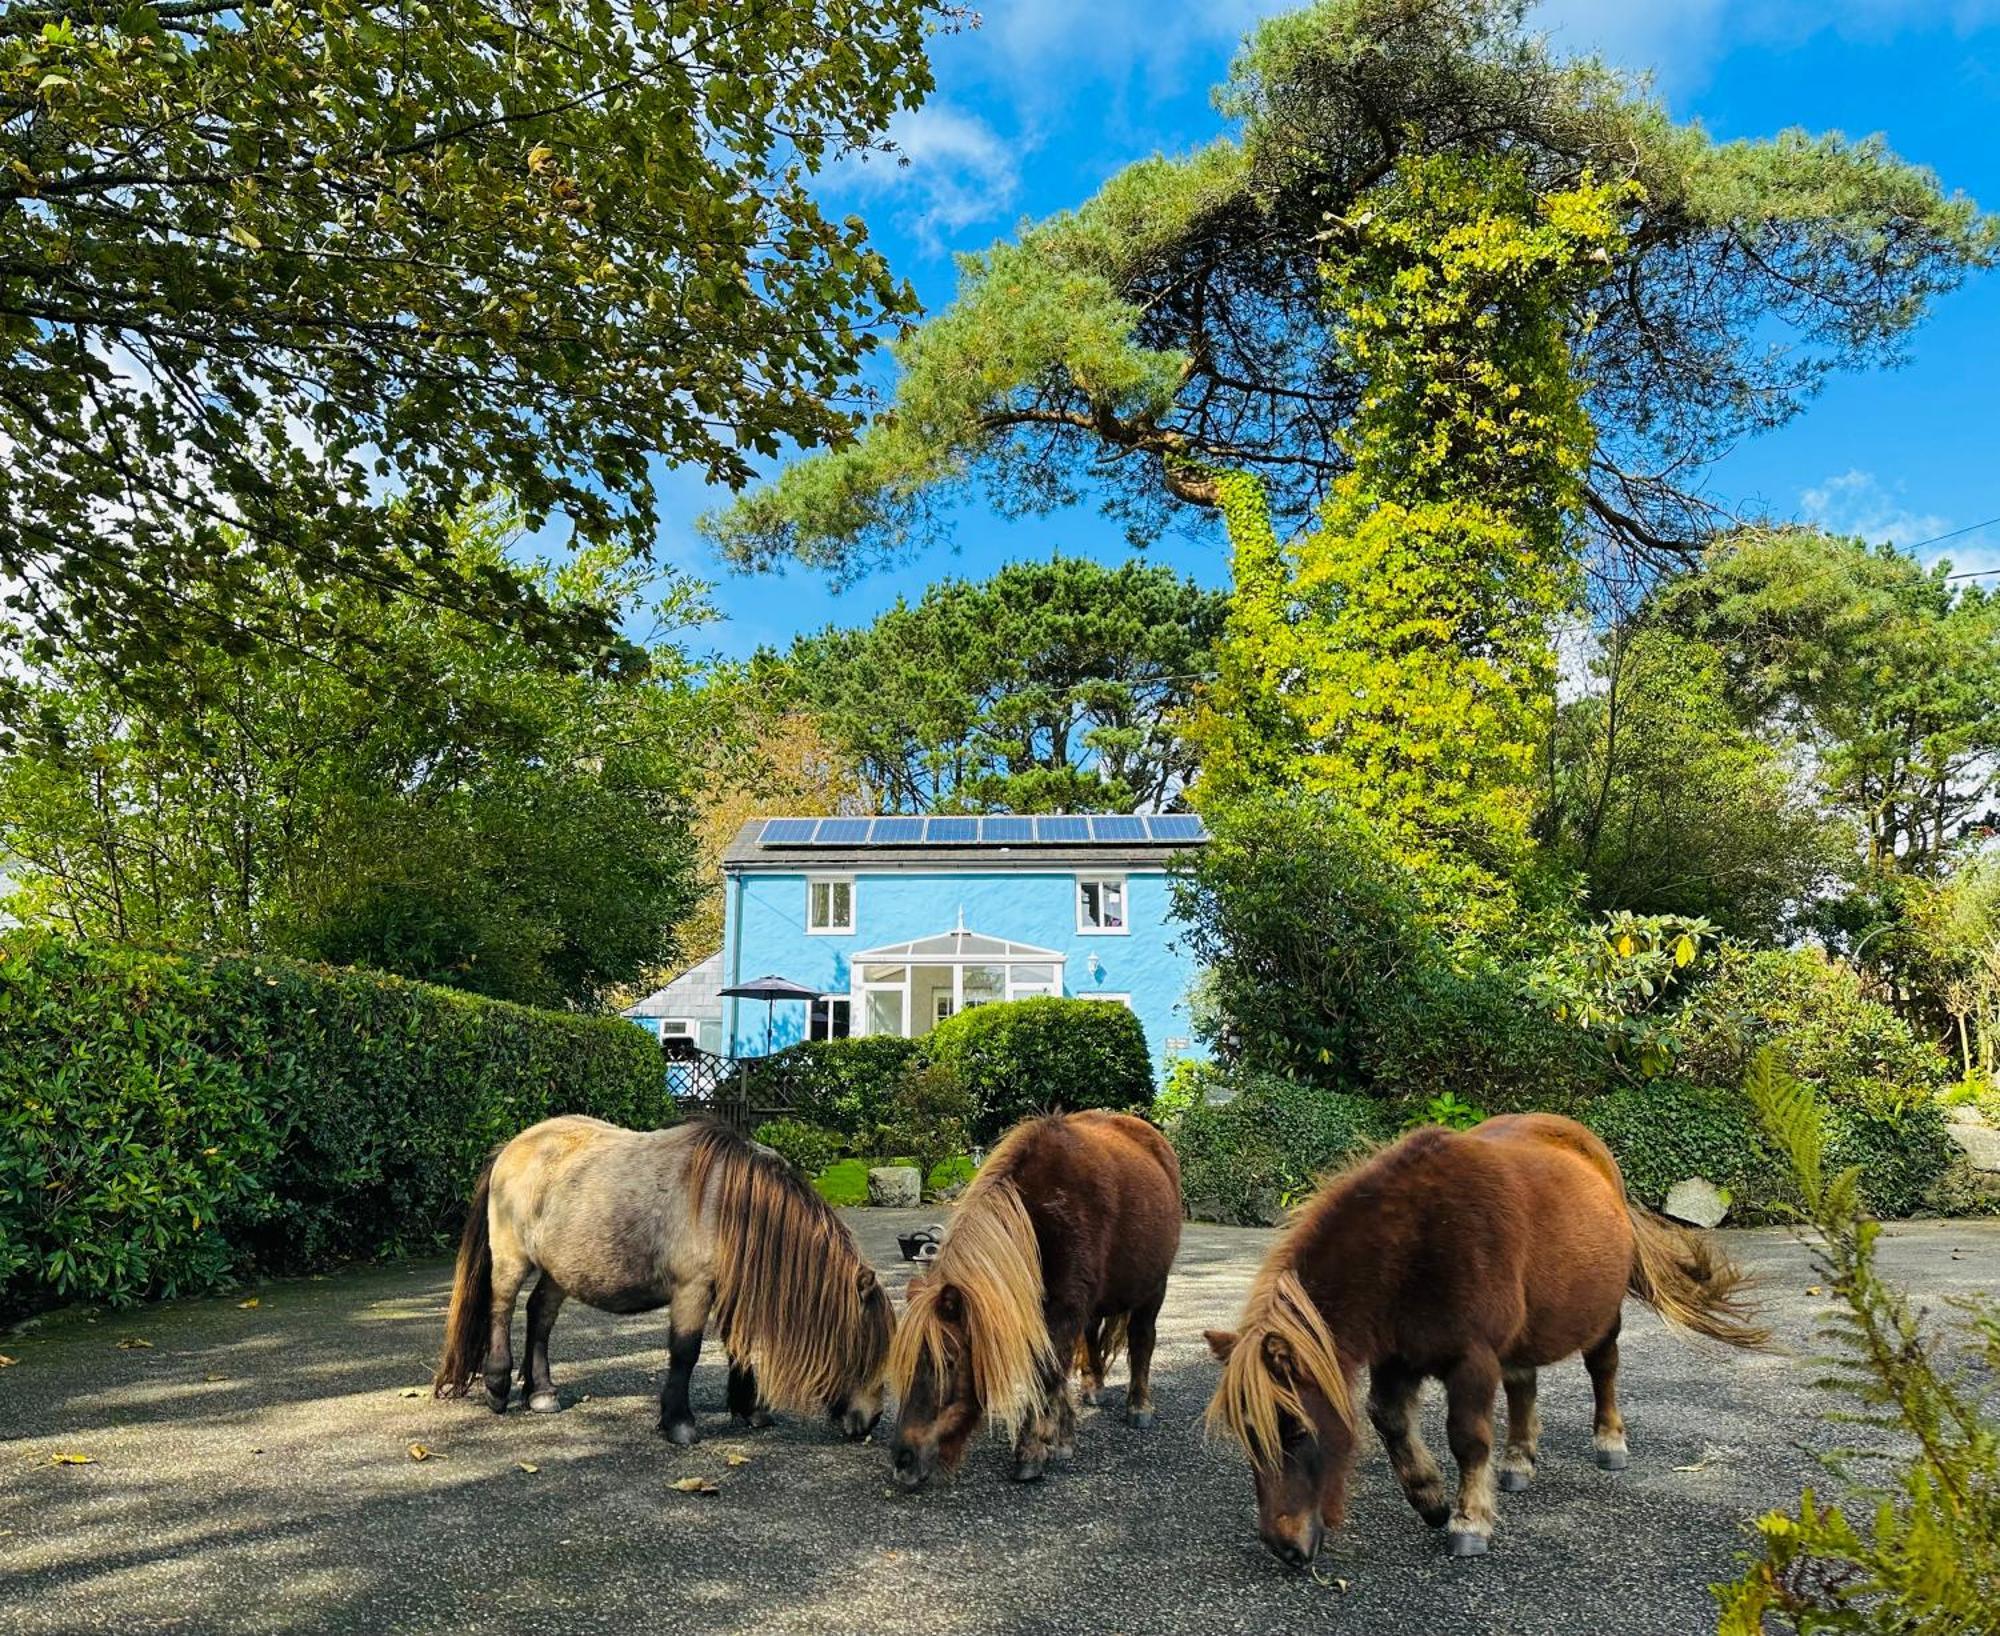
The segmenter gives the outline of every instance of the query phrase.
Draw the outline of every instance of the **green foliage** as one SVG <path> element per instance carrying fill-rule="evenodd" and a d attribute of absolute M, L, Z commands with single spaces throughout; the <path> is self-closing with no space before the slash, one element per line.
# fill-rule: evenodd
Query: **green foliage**
<path fill-rule="evenodd" d="M 237 1272 L 297 1272 L 352 1259 L 432 1247 L 459 1227 L 471 1179 L 491 1145 L 556 1112 L 582 1112 L 645 1129 L 673 1117 L 657 1046 L 628 1022 L 536 1011 L 376 975 L 253 957 L 193 959 L 15 931 L 0 946 L 0 1241 L 0 1308 L 71 1298 L 123 1301 L 213 1287 Z"/>
<path fill-rule="evenodd" d="M 1827 1104 L 1825 1143 L 1829 1161 L 1858 1170 L 1866 1208 L 1879 1216 L 1900 1217 L 1935 1208 L 1939 1187 L 1957 1152 L 1947 1132 L 1943 1106 L 1928 1092 L 1889 1083 L 1850 1085 L 1845 1099 Z"/>
<path fill-rule="evenodd" d="M 1676 1077 L 1620 1088 L 1590 1103 L 1581 1117 L 1612 1149 L 1632 1195 L 1652 1208 L 1662 1207 L 1668 1190 L 1678 1181 L 1699 1176 L 1728 1191 L 1735 1220 L 1753 1220 L 1772 1215 L 1789 1195 L 1784 1170 L 1760 1136 L 1755 1112 L 1737 1087 L 1694 1084 Z"/>
<path fill-rule="evenodd" d="M 1274 786 L 1325 792 L 1371 821 L 1429 898 L 1472 925 L 1494 921 L 1511 907 L 1510 882 L 1526 861 L 1536 768 L 1553 694 L 1552 621 L 1575 597 L 1573 520 L 1593 439 L 1571 358 L 1567 316 L 1578 293 L 1600 281 L 1619 246 L 1618 189 L 1585 186 L 1539 198 L 1513 163 L 1406 159 L 1371 211 L 1335 226 L 1328 275 L 1336 348 L 1363 393 L 1341 440 L 1352 467 L 1335 481 L 1318 527 L 1282 543 L 1236 477 L 1222 481 L 1236 583 L 1214 683 L 1192 732 L 1204 755 L 1201 791 L 1208 802 Z"/>
<path fill-rule="evenodd" d="M 1662 618 L 1713 644 L 1723 656 L 1732 695 L 1749 720 L 1791 728 L 1810 739 L 1826 794 L 1862 830 L 1870 870 L 1899 874 L 1938 873 L 1963 829 L 1982 812 L 1993 790 L 2000 739 L 2000 598 L 1949 583 L 1947 562 L 1926 568 L 1903 551 L 1803 530 L 1745 530 L 1716 544 L 1699 574 L 1671 585 L 1660 598 Z"/>
<path fill-rule="evenodd" d="M 763 656 L 767 679 L 796 698 L 892 810 L 1119 811 L 1170 804 L 1193 770 L 1176 725 L 1210 659 L 1226 598 L 1158 566 L 1133 562 L 1110 569 L 1087 559 L 1059 556 L 1048 561 L 1013 564 L 980 584 L 949 580 L 932 585 L 914 607 L 900 601 L 865 628 L 835 628 L 798 640 L 782 662 Z"/>
<path fill-rule="evenodd" d="M 1703 958 L 1715 949 L 1714 928 L 1704 920 L 1667 915 L 1642 916 L 1619 910 L 1593 926 L 1576 928 L 1527 965 L 1521 986 L 1560 1023 L 1570 1024 L 1601 1047 L 1608 1064 L 1624 1077 L 1651 1078 L 1668 1072 L 1678 1050 L 1676 1005 L 1703 974 Z"/>
<path fill-rule="evenodd" d="M 1964 1322 L 1944 1334 L 1878 1273 L 1874 1258 L 1881 1227 L 1865 1214 L 1861 1176 L 1851 1168 L 1829 1176 L 1820 1101 L 1808 1087 L 1779 1073 L 1767 1052 L 1754 1063 L 1746 1087 L 1769 1135 L 1787 1156 L 1817 1242 L 1815 1261 L 1840 1306 L 1821 1331 L 1835 1351 L 1825 1383 L 1852 1407 L 1840 1416 L 1896 1434 L 1876 1481 L 1864 1484 L 1839 1468 L 1832 1479 L 1848 1491 L 1849 1505 L 1830 1503 L 1808 1489 L 1794 1512 L 1773 1511 L 1758 1521 L 1760 1554 L 1737 1581 L 1717 1587 L 1722 1636 L 1765 1636 L 1771 1632 L 1850 1632 L 1873 1636 L 1983 1632 L 2000 1602 L 2000 1427 L 1990 1395 L 1990 1378 L 2000 1370 L 2000 1314 L 1987 1297 L 1963 1303 Z M 1979 1361 L 1972 1369 L 1950 1357 L 1960 1344 Z"/>
<path fill-rule="evenodd" d="M 1724 655 L 1714 647 L 1637 620 L 1611 628 L 1594 663 L 1595 685 L 1560 708 L 1548 761 L 1543 825 L 1553 858 L 1582 877 L 1587 905 L 1597 911 L 1700 916 L 1739 941 L 1779 942 L 1815 899 L 1848 868 L 1854 848 L 1849 824 L 1824 812 L 1800 769 L 1799 747 L 1786 732 L 1752 730 L 1739 716 L 1726 687 Z"/>
<path fill-rule="evenodd" d="M 773 1149 L 802 1176 L 809 1180 L 817 1177 L 840 1157 L 843 1139 L 839 1133 L 796 1119 L 787 1118 L 763 1123 L 753 1133 L 755 1140 Z"/>
<path fill-rule="evenodd" d="M 753 1104 L 790 1108 L 793 1119 L 838 1133 L 849 1152 L 874 1152 L 878 1133 L 888 1118 L 892 1097 L 904 1074 L 923 1057 L 923 1042 L 883 1035 L 847 1039 L 804 1042 L 748 1063 L 749 1089 Z"/>
<path fill-rule="evenodd" d="M 1408 1122 L 1412 1125 L 1434 1125 L 1456 1130 L 1467 1130 L 1484 1121 L 1488 1116 L 1487 1109 L 1465 1101 L 1451 1091 L 1445 1091 L 1431 1097 L 1423 1105 L 1417 1117 Z"/>
<path fill-rule="evenodd" d="M 1181 1164 L 1183 1199 L 1197 1214 L 1227 1221 L 1268 1223 L 1313 1188 L 1323 1175 L 1353 1160 L 1395 1134 L 1395 1120 L 1381 1103 L 1364 1097 L 1330 1091 L 1273 1074 L 1204 1068 L 1193 1073 L 1203 1087 L 1165 1128 Z M 1228 1099 L 1213 1103 L 1211 1092 Z"/>
<path fill-rule="evenodd" d="M 953 1157 L 962 1156 L 973 1146 L 975 1122 L 981 1110 L 976 1096 L 956 1066 L 936 1060 L 918 1060 L 907 1065 L 899 1077 L 890 1100 L 882 1136 L 883 1146 L 912 1155 L 926 1179 Z"/>
<path fill-rule="evenodd" d="M 518 496 L 532 528 L 558 513 L 588 542 L 651 547 L 657 470 L 691 467 L 712 483 L 743 484 L 760 455 L 840 440 L 854 422 L 837 397 L 877 330 L 915 309 L 856 219 L 823 215 L 811 177 L 837 157 L 880 142 L 891 117 L 931 88 L 924 38 L 936 12 L 922 0 L 766 0 L 750 29 L 731 10 L 553 0 L 533 7 L 140 3 L 129 6 L 13 5 L 0 11 L 0 310 L 0 569 L 42 662 L 56 643 L 123 661 L 170 652 L 190 631 L 208 639 L 291 622 L 272 569 L 308 585 L 366 584 L 523 626 L 573 652 L 616 649 L 615 623 L 585 604 L 558 619 L 508 572 L 466 573 L 444 556 L 438 518 L 468 492 L 500 487 Z"/>
<path fill-rule="evenodd" d="M 1314 512 L 1347 465 L 1327 431 L 1348 424 L 1367 389 L 1345 345 L 1346 303 L 1323 275 L 1329 235 L 1392 207 L 1407 165 L 1442 156 L 1471 167 L 1504 155 L 1551 193 L 1588 174 L 1637 182 L 1618 199 L 1616 276 L 1563 289 L 1560 332 L 1580 339 L 1600 445 L 1585 512 L 1594 533 L 1656 556 L 1689 549 L 1710 517 L 1699 475 L 1718 450 L 1789 418 L 1830 374 L 1891 357 L 1934 299 L 1987 257 L 1990 231 L 1972 206 L 1876 143 L 1790 133 L 1764 141 L 1718 142 L 1695 125 L 1676 125 L 1642 82 L 1558 53 L 1525 24 L 1519 0 L 1324 0 L 1257 26 L 1220 96 L 1241 134 L 1173 159 L 1142 159 L 1117 174 L 1084 206 L 1026 227 L 1016 242 L 964 260 L 958 297 L 899 346 L 896 399 L 853 447 L 801 461 L 703 526 L 735 560 L 758 564 L 793 557 L 846 572 L 946 535 L 952 501 L 978 482 L 1005 513 L 1044 513 L 1096 494 L 1138 539 L 1173 525 L 1172 498 L 1214 507 L 1220 494 L 1205 470 L 1256 466 L 1285 532 Z M 1387 554 L 1393 541 L 1355 537 Z"/>
<path fill-rule="evenodd" d="M 655 639 L 644 680 L 554 674 L 520 641 L 410 596 L 393 600 L 270 577 L 293 640 L 239 653 L 227 644 L 195 644 L 107 683 L 86 659 L 58 661 L 22 688 L 37 720 L 0 765 L 0 847 L 14 881 L 4 905 L 21 921 L 112 939 L 267 953 L 361 965 L 522 1002 L 589 1007 L 672 957 L 667 930 L 693 900 L 695 859 L 687 814 L 719 725 L 683 651 Z M 701 617 L 699 587 L 588 552 L 565 568 L 537 570 L 550 606 L 603 605 L 666 629 Z M 506 512 L 481 507 L 452 524 L 452 559 L 465 574 L 500 572 L 516 536 Z M 333 668 L 306 652 L 315 616 L 354 637 L 356 658 Z"/>
<path fill-rule="evenodd" d="M 971 1007 L 938 1024 L 922 1042 L 929 1060 L 954 1074 L 977 1106 L 972 1132 L 979 1145 L 989 1145 L 1019 1120 L 1047 1111 L 1098 1108 L 1143 1109 L 1153 1097 L 1154 1077 L 1143 1027 L 1130 1008 L 1113 1002 L 1045 996 Z"/>

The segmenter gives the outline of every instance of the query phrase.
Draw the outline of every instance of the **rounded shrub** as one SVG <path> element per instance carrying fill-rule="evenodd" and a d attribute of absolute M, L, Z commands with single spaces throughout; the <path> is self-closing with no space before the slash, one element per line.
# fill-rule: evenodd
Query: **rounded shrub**
<path fill-rule="evenodd" d="M 1353 1161 L 1395 1134 L 1393 1116 L 1381 1102 L 1369 1097 L 1328 1090 L 1271 1073 L 1211 1071 L 1200 1095 L 1185 1101 L 1166 1130 L 1180 1160 L 1184 1203 L 1198 1218 L 1254 1224 L 1275 1223 L 1289 1207 L 1309 1195 L 1324 1175 Z"/>
<path fill-rule="evenodd" d="M 1934 1206 L 1939 1187 L 1955 1155 L 1942 1107 L 1924 1091 L 1912 1092 L 1886 1084 L 1854 1084 L 1843 1101 L 1825 1104 L 1826 1162 L 1830 1168 L 1861 1167 L 1863 1199 L 1870 1210 L 1880 1216 L 1906 1216 Z"/>
<path fill-rule="evenodd" d="M 803 1042 L 749 1064 L 750 1099 L 759 1107 L 787 1110 L 785 1117 L 836 1132 L 848 1152 L 872 1152 L 881 1126 L 890 1116 L 892 1098 L 906 1071 L 923 1056 L 922 1042 L 891 1036 L 871 1036 L 845 1039 Z"/>
<path fill-rule="evenodd" d="M 1019 1120 L 1041 1112 L 1095 1108 L 1144 1109 L 1155 1092 L 1150 1057 L 1142 1025 L 1131 1009 L 1113 1002 L 1050 996 L 976 1006 L 938 1024 L 921 1043 L 931 1061 L 952 1072 L 974 1099 L 974 1140 L 989 1145 Z"/>
<path fill-rule="evenodd" d="M 753 1133 L 755 1140 L 774 1150 L 803 1177 L 809 1180 L 817 1176 L 841 1156 L 842 1139 L 839 1134 L 797 1119 L 779 1119 L 759 1125 Z"/>

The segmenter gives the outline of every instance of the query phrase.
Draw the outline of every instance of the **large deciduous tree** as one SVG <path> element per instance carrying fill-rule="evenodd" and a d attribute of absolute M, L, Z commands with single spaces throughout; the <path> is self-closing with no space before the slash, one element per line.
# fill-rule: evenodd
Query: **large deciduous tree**
<path fill-rule="evenodd" d="M 1256 472 L 1284 533 L 1327 498 L 1353 458 L 1339 438 L 1367 389 L 1341 333 L 1344 298 L 1323 276 L 1328 231 L 1368 218 L 1413 160 L 1509 158 L 1537 195 L 1618 183 L 1619 250 L 1601 278 L 1574 286 L 1562 318 L 1582 351 L 1587 413 L 1598 431 L 1581 494 L 1582 514 L 1602 546 L 1657 561 L 1689 557 L 1715 521 L 1698 474 L 1720 449 L 1789 418 L 1830 372 L 1891 359 L 1933 298 L 1987 256 L 1992 233 L 1973 207 L 1874 142 L 1792 132 L 1767 141 L 1724 143 L 1672 119 L 1642 85 L 1591 60 L 1560 60 L 1522 27 L 1523 0 L 1327 0 L 1262 25 L 1249 39 L 1219 99 L 1241 131 L 1188 156 L 1140 161 L 1114 176 L 1093 199 L 965 262 L 958 299 L 900 345 L 896 400 L 855 446 L 799 462 L 707 523 L 724 549 L 747 564 L 795 557 L 849 573 L 937 536 L 956 496 L 979 486 L 1001 510 L 1034 514 L 1094 493 L 1142 540 L 1167 527 L 1180 503 L 1217 504 L 1216 471 Z"/>
<path fill-rule="evenodd" d="M 1210 667 L 1226 599 L 1162 567 L 1136 563 L 1109 568 L 1086 559 L 1060 557 L 1010 565 L 984 582 L 943 581 L 912 605 L 899 602 L 868 627 L 827 630 L 796 642 L 780 668 L 772 669 L 889 807 L 898 810 L 1049 812 L 1157 808 L 1177 803 L 1193 768 L 1179 720 Z"/>
<path fill-rule="evenodd" d="M 835 400 L 876 333 L 914 308 L 855 218 L 829 220 L 812 197 L 811 178 L 834 155 L 879 142 L 890 117 L 930 88 L 923 46 L 932 0 L 749 0 L 734 6 L 639 0 L 354 0 L 21 0 L 0 9 L 0 584 L 9 636 L 42 663 L 63 647 L 141 663 L 183 637 L 244 643 L 273 624 L 272 587 L 345 583 L 420 595 L 588 652 L 617 646 L 601 610 L 550 607 L 501 562 L 469 563 L 449 547 L 444 515 L 469 489 L 504 488 L 531 526 L 562 513 L 586 543 L 651 544 L 656 460 L 739 485 L 756 455 L 841 440 L 855 417 Z"/>
<path fill-rule="evenodd" d="M 0 767 L 0 852 L 14 881 L 5 907 L 24 921 L 121 940 L 281 953 L 363 965 L 530 1003 L 584 1005 L 672 958 L 669 929 L 696 895 L 689 811 L 721 724 L 669 630 L 646 643 L 648 678 L 623 681 L 554 672 L 478 619 L 350 587 L 316 589 L 273 570 L 261 593 L 296 608 L 293 629 L 331 629 L 352 645 L 350 659 L 336 668 L 279 633 L 244 656 L 213 644 L 185 644 L 124 686 L 105 680 L 85 658 L 58 665 L 25 685 L 30 727 Z M 551 608 L 607 607 L 636 620 L 651 603 L 670 627 L 699 613 L 697 590 L 597 552 L 534 579 Z M 454 550 L 469 574 L 499 567 L 512 532 L 489 510 L 454 524 Z"/>

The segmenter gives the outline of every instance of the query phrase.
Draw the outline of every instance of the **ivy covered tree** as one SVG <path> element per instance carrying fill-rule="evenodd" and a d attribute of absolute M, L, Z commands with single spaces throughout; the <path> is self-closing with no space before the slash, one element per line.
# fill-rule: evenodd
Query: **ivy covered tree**
<path fill-rule="evenodd" d="M 1830 373 L 1889 360 L 1936 297 L 1989 257 L 1993 231 L 1972 206 L 1875 142 L 1800 135 L 1725 143 L 1671 118 L 1643 85 L 1588 59 L 1560 59 L 1523 26 L 1524 0 L 1323 0 L 1254 30 L 1219 97 L 1239 132 L 1186 156 L 1133 163 L 1089 201 L 965 262 L 958 298 L 899 345 L 896 399 L 854 447 L 800 461 L 707 522 L 723 549 L 748 565 L 795 558 L 850 573 L 940 537 L 954 501 L 975 488 L 1004 513 L 1040 513 L 1093 494 L 1142 542 L 1174 523 L 1182 505 L 1217 506 L 1219 471 L 1255 472 L 1282 534 L 1308 519 L 1350 469 L 1353 449 L 1337 435 L 1360 412 L 1367 389 L 1347 334 L 1349 300 L 1325 284 L 1326 234 L 1392 203 L 1414 162 L 1508 158 L 1542 198 L 1594 183 L 1615 188 L 1616 262 L 1564 291 L 1563 322 L 1583 351 L 1584 409 L 1597 431 L 1578 494 L 1581 519 L 1607 550 L 1678 563 L 1693 555 L 1715 522 L 1699 474 L 1721 449 L 1790 418 Z"/>
<path fill-rule="evenodd" d="M 295 606 L 291 631 L 334 630 L 352 655 L 333 667 L 280 630 L 245 656 L 215 644 L 185 644 L 124 685 L 105 680 L 87 657 L 60 663 L 24 684 L 31 727 L 0 765 L 0 850 L 13 881 L 3 907 L 22 922 L 120 941 L 284 954 L 356 964 L 530 1003 L 585 1006 L 672 957 L 670 926 L 690 909 L 697 889 L 689 813 L 711 748 L 726 729 L 673 633 L 702 612 L 697 588 L 598 552 L 534 578 L 552 611 L 603 606 L 632 621 L 655 615 L 644 681 L 557 673 L 474 617 L 349 586 L 316 587 L 276 572 L 260 589 L 274 607 Z M 515 533 L 491 508 L 454 521 L 453 546 L 465 573 L 499 569 Z"/>
<path fill-rule="evenodd" d="M 833 156 L 879 142 L 891 115 L 927 93 L 931 0 L 761 0 L 753 7 L 614 0 L 405 0 L 328 5 L 291 0 L 18 0 L 0 15 L 0 633 L 38 664 L 72 648 L 132 669 L 188 640 L 242 647 L 282 623 L 288 638 L 328 636 L 270 601 L 274 587 L 362 586 L 500 620 L 561 650 L 630 658 L 601 609 L 548 603 L 501 562 L 469 562 L 452 548 L 445 516 L 469 490 L 506 490 L 532 528 L 560 513 L 585 543 L 651 546 L 656 462 L 740 485 L 756 456 L 842 440 L 856 416 L 835 400 L 876 335 L 915 309 L 856 219 L 830 220 L 813 199 L 812 178 Z"/>
<path fill-rule="evenodd" d="M 1240 473 L 1215 478 L 1231 526 L 1236 589 L 1213 683 L 1192 733 L 1204 757 L 1202 799 L 1214 803 L 1275 786 L 1323 792 L 1362 815 L 1427 883 L 1434 903 L 1474 921 L 1505 900 L 1529 853 L 1537 761 L 1553 705 L 1553 622 L 1576 599 L 1577 516 L 1592 440 L 1571 355 L 1568 319 L 1576 291 L 1600 281 L 1619 247 L 1619 188 L 1589 185 L 1540 198 L 1511 161 L 1407 160 L 1364 218 L 1334 223 L 1327 281 L 1344 368 L 1363 386 L 1352 423 L 1339 437 L 1350 468 L 1335 481 L 1318 527 L 1281 543 L 1262 508 L 1260 480 Z"/>
<path fill-rule="evenodd" d="M 1178 803 L 1194 767 L 1180 720 L 1211 665 L 1226 598 L 1158 566 L 1130 562 L 1111 569 L 1083 558 L 1057 556 L 1048 561 L 1011 564 L 983 582 L 942 581 L 913 605 L 899 602 L 866 628 L 826 630 L 798 641 L 782 662 L 765 655 L 765 673 L 811 714 L 889 809 L 1046 812 L 1158 808 Z"/>

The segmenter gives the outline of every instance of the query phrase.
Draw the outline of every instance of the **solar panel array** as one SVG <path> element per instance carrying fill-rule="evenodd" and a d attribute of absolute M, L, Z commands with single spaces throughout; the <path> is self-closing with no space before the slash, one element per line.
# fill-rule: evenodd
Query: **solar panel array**
<path fill-rule="evenodd" d="M 895 846 L 902 845 L 1003 846 L 1041 844 L 1140 843 L 1176 843 L 1204 841 L 1208 835 L 1200 818 L 1187 814 L 1111 815 L 992 816 L 783 818 L 766 820 L 758 838 L 763 846 Z"/>

